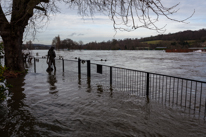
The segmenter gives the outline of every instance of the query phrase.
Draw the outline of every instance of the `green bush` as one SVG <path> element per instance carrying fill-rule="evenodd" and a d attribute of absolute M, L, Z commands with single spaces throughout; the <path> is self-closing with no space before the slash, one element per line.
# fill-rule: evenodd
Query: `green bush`
<path fill-rule="evenodd" d="M 4 75 L 3 77 L 4 72 L 6 69 L 6 67 L 1 66 L 1 63 L 0 66 L 0 82 L 4 83 L 4 86 L 3 84 L 1 85 L 0 86 L 0 101 L 2 101 L 6 98 L 5 93 L 5 92 L 7 89 L 7 87 L 5 85 L 6 85 Z"/>
<path fill-rule="evenodd" d="M 3 43 L 0 43 L 0 56 L 3 56 L 4 54 L 4 48 Z"/>

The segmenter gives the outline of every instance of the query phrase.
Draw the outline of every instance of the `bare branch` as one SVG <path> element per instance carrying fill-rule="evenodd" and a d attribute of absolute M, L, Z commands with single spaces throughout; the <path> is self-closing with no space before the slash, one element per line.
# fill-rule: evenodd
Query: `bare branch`
<path fill-rule="evenodd" d="M 47 10 L 43 7 L 35 6 L 34 8 L 38 10 L 40 10 L 44 12 L 46 17 L 47 15 Z"/>
<path fill-rule="evenodd" d="M 165 26 L 161 27 L 156 26 L 156 24 L 159 20 L 160 16 L 162 16 L 170 20 L 177 22 L 186 23 L 185 21 L 192 17 L 195 12 L 195 10 L 188 18 L 179 20 L 170 17 L 174 14 L 179 10 L 178 7 L 180 3 L 178 3 L 169 7 L 165 7 L 161 1 L 162 0 L 24 0 L 24 2 L 21 0 L 12 0 L 14 5 L 16 3 L 17 8 L 24 7 L 25 9 L 18 10 L 14 13 L 11 9 L 4 13 L 4 16 L 8 15 L 12 13 L 12 18 L 11 23 L 16 24 L 20 23 L 22 21 L 26 21 L 28 25 L 26 31 L 26 33 L 29 27 L 33 32 L 32 36 L 36 34 L 37 30 L 43 28 L 49 20 L 49 15 L 59 12 L 59 10 L 57 6 L 57 2 L 63 2 L 69 6 L 69 8 L 77 8 L 79 13 L 82 17 L 89 16 L 93 17 L 95 12 L 99 12 L 108 15 L 112 22 L 113 22 L 113 26 L 115 30 L 127 31 L 131 31 L 140 28 L 145 28 L 155 30 L 158 32 L 162 32 L 165 31 Z M 43 21 L 45 24 L 41 25 Z M 1 18 L 0 22 L 2 20 L 2 16 Z M 28 22 L 29 19 L 29 24 Z"/>
<path fill-rule="evenodd" d="M 75 0 L 72 2 L 67 1 L 67 3 L 69 3 L 74 6 L 78 7 L 78 13 L 83 16 L 91 15 L 92 16 L 95 11 L 96 10 L 107 14 L 110 18 L 112 20 L 114 29 L 124 30 L 125 31 L 129 31 L 134 30 L 140 28 L 145 28 L 155 30 L 159 32 L 160 31 L 165 31 L 164 27 L 160 27 L 160 28 L 156 26 L 156 22 L 158 21 L 160 16 L 163 16 L 170 20 L 177 22 L 186 23 L 185 21 L 192 17 L 194 13 L 194 11 L 188 18 L 180 20 L 175 19 L 170 17 L 172 15 L 176 13 L 179 9 L 177 9 L 180 3 L 178 3 L 170 7 L 166 7 L 162 4 L 161 0 L 97 0 L 99 1 L 93 0 Z"/>
<path fill-rule="evenodd" d="M 34 7 L 34 8 L 45 12 L 47 10 L 45 8 L 37 6 Z"/>

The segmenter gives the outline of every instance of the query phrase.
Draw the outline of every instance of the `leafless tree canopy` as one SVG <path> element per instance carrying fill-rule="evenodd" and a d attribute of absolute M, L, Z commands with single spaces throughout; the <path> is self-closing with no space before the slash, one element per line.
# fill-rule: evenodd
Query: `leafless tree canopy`
<path fill-rule="evenodd" d="M 144 28 L 153 29 L 159 31 L 163 30 L 161 26 L 160 28 L 154 24 L 159 20 L 159 16 L 165 16 L 167 19 L 179 22 L 183 22 L 192 16 L 194 13 L 189 17 L 181 20 L 177 20 L 170 17 L 170 16 L 178 11 L 178 7 L 179 3 L 175 5 L 171 5 L 170 7 L 165 7 L 161 0 L 0 0 L 1 4 L 0 9 L 0 24 L 2 25 L 3 22 L 9 22 L 14 24 L 26 19 L 24 18 L 30 14 L 30 18 L 26 31 L 27 33 L 27 29 L 32 29 L 33 34 L 34 36 L 37 30 L 45 25 L 50 16 L 49 15 L 60 11 L 57 6 L 59 2 L 63 2 L 67 4 L 71 8 L 77 8 L 80 15 L 85 16 L 93 16 L 95 12 L 100 12 L 105 14 L 109 16 L 109 18 L 113 21 L 113 25 L 114 29 L 117 29 L 129 31 L 133 29 Z M 16 8 L 19 8 L 19 12 L 15 14 L 11 12 Z M 26 12 L 21 11 L 21 8 L 26 9 Z M 18 19 L 14 18 L 18 15 Z M 1 31 L 2 34 L 2 28 Z"/>
<path fill-rule="evenodd" d="M 58 36 L 54 38 L 52 42 L 52 46 L 53 46 L 58 50 L 59 50 L 61 42 L 59 34 Z"/>
<path fill-rule="evenodd" d="M 16 25 L 19 23 L 27 24 L 26 26 L 25 32 L 30 32 L 27 30 L 35 30 L 33 31 L 29 31 L 32 32 L 32 35 L 35 35 L 38 29 L 39 29 L 46 25 L 48 20 L 50 16 L 48 15 L 58 12 L 57 2 L 59 2 L 59 0 L 0 0 L 0 35 L 6 33 L 3 28 L 5 28 L 5 26 L 9 24 L 10 26 Z"/>
<path fill-rule="evenodd" d="M 23 71 L 24 69 L 22 54 L 22 40 L 24 36 L 28 29 L 33 30 L 31 34 L 35 35 L 38 29 L 44 26 L 47 22 L 51 16 L 50 15 L 59 12 L 58 3 L 61 2 L 65 3 L 69 8 L 77 9 L 78 13 L 83 16 L 92 16 L 96 13 L 103 13 L 109 16 L 109 18 L 113 21 L 113 25 L 114 29 L 130 31 L 134 29 L 143 28 L 153 29 L 159 31 L 164 29 L 157 27 L 155 23 L 157 22 L 160 16 L 163 16 L 170 20 L 179 22 L 183 22 L 189 18 L 178 20 L 171 18 L 171 15 L 177 12 L 177 8 L 179 4 L 173 5 L 170 7 L 165 7 L 161 0 L 0 0 L 0 35 L 2 38 L 4 43 L 5 57 L 6 63 L 5 61 L 6 66 L 12 70 L 16 70 Z"/>
<path fill-rule="evenodd" d="M 164 26 L 160 28 L 154 24 L 159 20 L 159 16 L 163 16 L 170 20 L 172 20 L 178 22 L 183 22 L 183 23 L 188 19 L 194 14 L 194 12 L 187 18 L 180 20 L 176 20 L 178 19 L 171 18 L 171 15 L 177 12 L 179 3 L 175 5 L 171 5 L 170 7 L 165 7 L 161 0 L 75 0 L 70 2 L 70 5 L 74 5 L 78 7 L 78 10 L 81 15 L 88 15 L 89 12 L 91 16 L 92 15 L 96 12 L 94 11 L 99 11 L 104 13 L 108 15 L 113 22 L 113 25 L 114 29 L 117 29 L 129 31 L 133 29 L 143 28 L 152 29 L 157 31 L 161 31 L 164 30 Z"/>

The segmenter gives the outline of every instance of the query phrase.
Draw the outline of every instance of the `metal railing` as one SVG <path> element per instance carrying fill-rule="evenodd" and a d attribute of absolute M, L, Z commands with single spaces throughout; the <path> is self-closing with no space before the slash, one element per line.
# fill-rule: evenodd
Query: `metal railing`
<path fill-rule="evenodd" d="M 85 78 L 87 78 L 89 84 L 93 84 L 98 86 L 107 88 L 112 91 L 116 90 L 117 91 L 125 91 L 132 95 L 138 95 L 136 96 L 146 97 L 148 101 L 150 100 L 154 100 L 165 105 L 171 106 L 175 106 L 181 109 L 188 110 L 189 113 L 193 112 L 194 115 L 200 116 L 206 118 L 206 82 L 190 79 L 160 74 L 130 69 L 117 67 L 113 66 L 103 65 L 95 63 L 91 63 L 90 60 L 84 60 L 78 59 L 78 61 L 74 60 L 68 60 L 60 59 L 58 64 L 60 65 L 63 73 L 67 73 L 69 71 L 75 72 L 79 76 L 78 78 L 82 80 Z M 36 62 L 34 58 L 34 72 L 36 72 Z"/>

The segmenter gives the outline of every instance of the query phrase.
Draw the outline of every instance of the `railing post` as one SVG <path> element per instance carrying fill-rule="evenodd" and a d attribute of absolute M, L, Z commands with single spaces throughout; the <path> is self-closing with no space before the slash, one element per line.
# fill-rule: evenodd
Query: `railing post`
<path fill-rule="evenodd" d="M 36 60 L 34 56 L 34 71 L 36 74 Z"/>
<path fill-rule="evenodd" d="M 63 73 L 64 71 L 64 59 L 62 57 L 62 63 Z"/>
<path fill-rule="evenodd" d="M 81 75 L 81 60 L 82 59 L 78 58 L 78 74 Z"/>
<path fill-rule="evenodd" d="M 112 86 L 112 67 L 110 67 L 110 86 Z"/>
<path fill-rule="evenodd" d="M 0 56 L 0 65 L 3 66 L 5 65 L 2 64 L 2 60 L 3 56 Z"/>
<path fill-rule="evenodd" d="M 148 99 L 149 97 L 149 73 L 145 73 L 147 74 L 146 85 L 146 95 Z"/>
<path fill-rule="evenodd" d="M 87 60 L 87 76 L 90 77 L 91 77 L 91 67 L 90 60 Z"/>
<path fill-rule="evenodd" d="M 206 97 L 205 100 L 205 112 L 204 117 L 206 117 Z"/>

